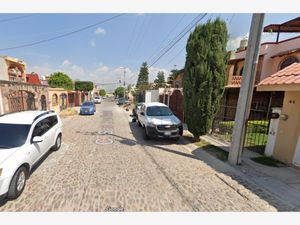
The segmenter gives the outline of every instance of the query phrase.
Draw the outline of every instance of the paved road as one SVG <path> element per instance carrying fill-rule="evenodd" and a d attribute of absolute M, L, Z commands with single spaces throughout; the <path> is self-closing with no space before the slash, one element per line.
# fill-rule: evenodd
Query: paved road
<path fill-rule="evenodd" d="M 97 105 L 97 113 L 93 116 L 76 116 L 64 120 L 63 135 L 63 144 L 60 150 L 49 154 L 32 174 L 22 195 L 16 200 L 1 203 L 0 211 L 275 211 L 276 209 L 267 202 L 254 194 L 227 176 L 215 170 L 191 153 L 184 144 L 182 139 L 178 142 L 153 140 L 145 142 L 142 138 L 141 128 L 135 123 L 131 123 L 127 112 L 117 106 L 112 102 L 106 99 L 101 105 Z"/>

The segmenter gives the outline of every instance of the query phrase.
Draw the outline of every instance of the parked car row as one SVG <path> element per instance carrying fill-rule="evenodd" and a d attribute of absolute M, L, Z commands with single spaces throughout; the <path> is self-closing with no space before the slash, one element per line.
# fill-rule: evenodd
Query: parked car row
<path fill-rule="evenodd" d="M 182 137 L 183 131 L 183 127 L 182 123 L 173 113 L 167 105 L 157 102 L 151 103 L 138 103 L 133 110 L 133 117 L 134 117 L 133 121 L 136 121 L 139 125 L 139 126 L 143 128 L 143 136 L 145 140 L 152 138 L 170 138 L 176 140 L 178 140 L 181 135 Z"/>

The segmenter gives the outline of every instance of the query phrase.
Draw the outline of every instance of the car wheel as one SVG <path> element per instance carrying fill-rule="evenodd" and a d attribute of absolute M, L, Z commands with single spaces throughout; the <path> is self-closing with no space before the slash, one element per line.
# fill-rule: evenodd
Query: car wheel
<path fill-rule="evenodd" d="M 145 140 L 149 140 L 150 138 L 148 134 L 147 135 L 146 127 L 144 127 L 143 130 L 143 139 Z"/>
<path fill-rule="evenodd" d="M 62 140 L 62 136 L 63 135 L 59 134 L 56 139 L 55 144 L 52 149 L 54 151 L 56 151 L 60 149 Z"/>
<path fill-rule="evenodd" d="M 138 119 L 138 126 L 142 127 L 142 125 Z"/>
<path fill-rule="evenodd" d="M 7 197 L 10 199 L 16 199 L 23 191 L 26 184 L 26 176 L 27 172 L 26 168 L 22 166 L 16 172 L 13 177 L 10 185 L 9 188 Z"/>

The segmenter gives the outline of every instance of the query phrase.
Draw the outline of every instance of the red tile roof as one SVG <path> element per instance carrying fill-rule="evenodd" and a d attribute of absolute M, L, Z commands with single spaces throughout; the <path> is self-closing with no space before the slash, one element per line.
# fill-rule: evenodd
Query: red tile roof
<path fill-rule="evenodd" d="M 291 84 L 300 84 L 300 63 L 294 63 L 289 66 L 268 77 L 260 82 L 259 85 L 259 86 L 266 85 L 272 85 Z"/>
<path fill-rule="evenodd" d="M 41 82 L 39 78 L 38 74 L 34 73 L 30 74 L 26 74 L 26 82 L 29 83 L 33 84 L 37 84 L 41 85 Z"/>

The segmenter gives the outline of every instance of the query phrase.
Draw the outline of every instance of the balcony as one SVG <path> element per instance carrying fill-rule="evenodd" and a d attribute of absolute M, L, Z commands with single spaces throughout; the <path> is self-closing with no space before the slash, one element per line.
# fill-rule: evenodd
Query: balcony
<path fill-rule="evenodd" d="M 232 76 L 229 76 L 226 87 L 233 88 L 237 88 L 241 86 L 242 76 L 236 75 Z"/>

